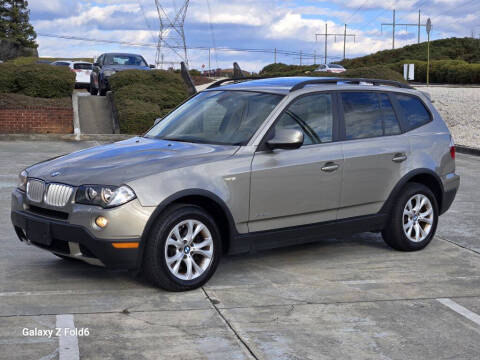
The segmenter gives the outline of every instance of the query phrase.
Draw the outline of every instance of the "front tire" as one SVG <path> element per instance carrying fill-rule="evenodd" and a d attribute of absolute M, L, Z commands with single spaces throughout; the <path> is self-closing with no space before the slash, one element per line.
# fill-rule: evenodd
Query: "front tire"
<path fill-rule="evenodd" d="M 438 206 L 436 198 L 430 189 L 423 184 L 415 183 L 407 183 L 402 192 L 396 200 L 391 211 L 386 227 L 382 232 L 382 236 L 387 244 L 394 249 L 402 251 L 413 251 L 420 250 L 427 246 L 434 237 L 438 222 Z"/>
<path fill-rule="evenodd" d="M 219 230 L 213 218 L 202 208 L 194 205 L 176 204 L 167 209 L 156 221 L 150 233 L 145 249 L 143 267 L 146 278 L 154 284 L 166 290 L 173 291 L 183 291 L 195 289 L 206 283 L 216 270 L 221 254 L 221 242 Z"/>
<path fill-rule="evenodd" d="M 89 87 L 89 91 L 92 96 L 93 96 L 97 95 L 98 91 L 95 87 L 92 81 L 91 80 Z"/>

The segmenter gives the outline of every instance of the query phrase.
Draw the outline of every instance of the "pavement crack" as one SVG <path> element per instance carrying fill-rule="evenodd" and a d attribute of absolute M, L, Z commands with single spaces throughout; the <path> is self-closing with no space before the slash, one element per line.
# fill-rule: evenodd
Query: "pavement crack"
<path fill-rule="evenodd" d="M 480 254 L 480 252 L 463 245 L 459 244 L 455 242 L 444 238 L 439 236 L 436 236 L 438 239 L 443 241 L 448 242 L 459 247 L 477 254 Z"/>
<path fill-rule="evenodd" d="M 259 358 L 254 352 L 248 344 L 240 335 L 237 331 L 228 320 L 222 313 L 216 305 L 220 303 L 217 299 L 212 299 L 205 289 L 201 287 L 202 290 L 213 308 L 227 326 L 232 332 L 237 340 L 242 344 L 245 350 L 253 359 L 258 360 L 259 360 Z"/>

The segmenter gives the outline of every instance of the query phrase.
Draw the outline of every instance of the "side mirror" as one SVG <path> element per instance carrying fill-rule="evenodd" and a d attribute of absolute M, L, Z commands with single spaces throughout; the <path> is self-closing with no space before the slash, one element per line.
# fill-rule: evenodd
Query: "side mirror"
<path fill-rule="evenodd" d="M 293 129 L 276 129 L 275 134 L 272 139 L 268 140 L 266 144 L 271 150 L 278 149 L 283 149 L 288 150 L 297 149 L 302 146 L 304 141 L 304 137 L 303 132 Z"/>
<path fill-rule="evenodd" d="M 95 62 L 94 61 L 93 66 L 100 67 L 100 63 L 99 62 Z"/>
<path fill-rule="evenodd" d="M 149 68 L 154 69 L 156 68 L 156 66 L 152 64 L 151 65 L 150 63 Z"/>
<path fill-rule="evenodd" d="M 154 125 L 156 125 L 162 120 L 164 119 L 162 118 L 157 118 L 156 120 L 155 118 Z"/>

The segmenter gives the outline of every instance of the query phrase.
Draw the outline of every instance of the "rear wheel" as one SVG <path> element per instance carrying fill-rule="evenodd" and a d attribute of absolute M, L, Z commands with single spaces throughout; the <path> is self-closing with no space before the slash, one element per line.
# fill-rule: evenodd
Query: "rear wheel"
<path fill-rule="evenodd" d="M 386 228 L 382 231 L 382 235 L 386 243 L 393 248 L 402 251 L 413 251 L 422 249 L 428 245 L 434 236 L 438 221 L 438 205 L 435 197 L 431 190 L 424 185 L 416 183 L 408 183 L 405 187 L 393 206 Z"/>
<path fill-rule="evenodd" d="M 151 232 L 146 245 L 143 266 L 144 273 L 151 282 L 160 287 L 172 291 L 183 291 L 198 288 L 208 281 L 215 271 L 219 261 L 221 252 L 220 234 L 214 220 L 208 213 L 198 206 L 182 204 L 178 204 L 169 208 L 157 220 Z"/>

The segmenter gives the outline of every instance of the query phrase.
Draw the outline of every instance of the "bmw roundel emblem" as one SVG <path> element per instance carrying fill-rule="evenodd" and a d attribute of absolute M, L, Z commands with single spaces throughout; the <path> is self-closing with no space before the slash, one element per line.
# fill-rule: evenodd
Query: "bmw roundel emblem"
<path fill-rule="evenodd" d="M 61 175 L 61 173 L 57 171 L 50 174 L 52 175 L 50 176 L 55 177 Z"/>

